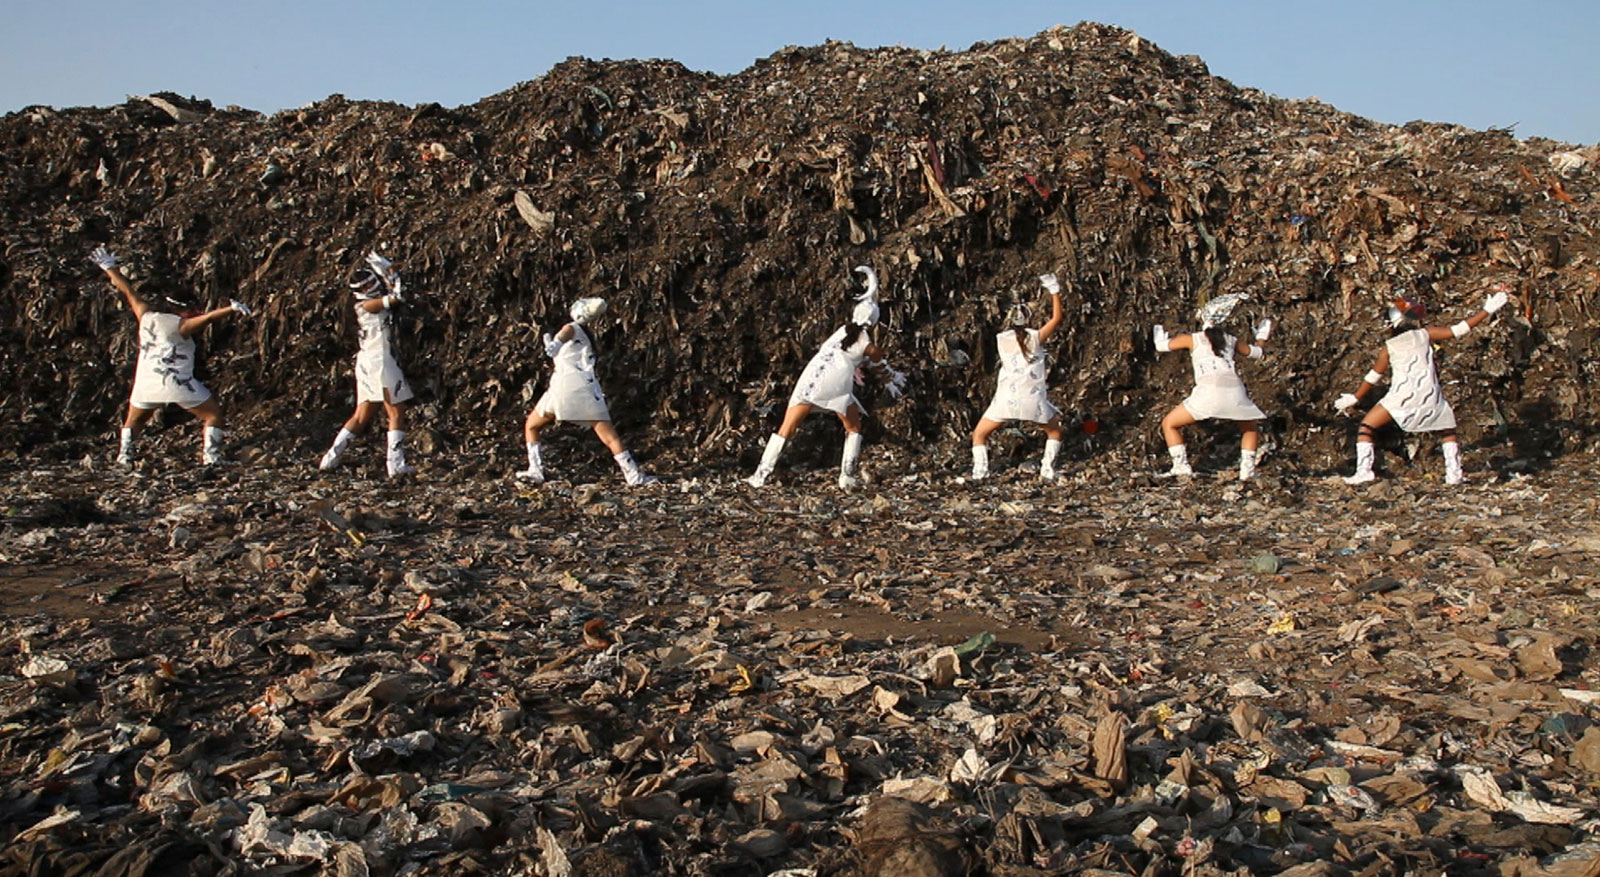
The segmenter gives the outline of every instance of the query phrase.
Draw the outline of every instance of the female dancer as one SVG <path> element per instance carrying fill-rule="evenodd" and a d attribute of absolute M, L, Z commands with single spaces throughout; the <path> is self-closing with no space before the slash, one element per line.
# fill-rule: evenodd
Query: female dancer
<path fill-rule="evenodd" d="M 103 245 L 92 252 L 89 259 L 104 271 L 109 281 L 121 294 L 138 323 L 140 347 L 135 379 L 121 432 L 117 465 L 132 467 L 136 440 L 156 410 L 167 404 L 177 404 L 194 414 L 203 424 L 202 462 L 207 465 L 222 463 L 223 413 L 210 391 L 194 377 L 195 357 L 194 334 L 216 319 L 235 313 L 248 317 L 251 309 L 235 300 L 227 306 L 200 313 L 191 302 L 171 294 L 149 299 L 138 294 L 120 269 L 117 257 Z"/>
<path fill-rule="evenodd" d="M 1238 303 L 1249 297 L 1241 293 L 1218 296 L 1199 310 L 1196 316 L 1203 326 L 1200 333 L 1169 337 L 1161 324 L 1153 327 L 1154 342 L 1157 352 L 1190 349 L 1195 386 L 1191 394 L 1164 417 L 1160 426 L 1173 462 L 1167 476 L 1190 476 L 1194 475 L 1180 429 L 1199 421 L 1215 418 L 1236 421 L 1241 429 L 1239 479 L 1248 480 L 1255 476 L 1259 438 L 1258 423 L 1265 415 L 1250 399 L 1235 367 L 1236 354 L 1259 360 L 1272 329 L 1271 319 L 1261 319 L 1255 330 L 1255 343 L 1247 345 L 1221 328 Z"/>
<path fill-rule="evenodd" d="M 862 444 L 861 428 L 864 411 L 853 393 L 858 368 L 864 363 L 885 385 L 892 397 L 899 398 L 906 378 L 885 362 L 869 331 L 879 320 L 879 309 L 876 299 L 879 284 L 875 271 L 867 266 L 858 266 L 855 271 L 865 276 L 867 288 L 858 298 L 849 321 L 829 337 L 820 350 L 808 363 L 791 395 L 781 426 L 769 439 L 756 472 L 746 480 L 752 487 L 763 487 L 773 471 L 784 446 L 814 407 L 821 407 L 837 414 L 846 431 L 838 485 L 847 490 L 859 484 L 855 472 Z"/>
<path fill-rule="evenodd" d="M 1057 478 L 1054 463 L 1060 449 L 1063 434 L 1059 410 L 1048 399 L 1046 382 L 1049 368 L 1043 345 L 1064 321 L 1059 282 L 1053 273 L 1038 278 L 1051 297 L 1052 315 L 1038 330 L 1025 328 L 1031 314 L 1027 305 L 1019 304 L 1012 307 L 1009 314 L 1010 329 L 997 334 L 996 339 L 1001 364 L 995 396 L 979 421 L 972 435 L 973 481 L 989 477 L 987 438 L 1006 421 L 1023 420 L 1041 424 L 1047 437 L 1039 472 L 1041 479 L 1049 481 Z"/>
<path fill-rule="evenodd" d="M 1502 288 L 1489 295 L 1480 311 L 1449 328 L 1423 325 L 1427 310 L 1420 304 L 1400 297 L 1387 311 L 1392 334 L 1354 394 L 1341 394 L 1334 404 L 1338 413 L 1347 414 L 1382 378 L 1383 372 L 1393 365 L 1394 373 L 1389 390 L 1365 416 L 1358 429 L 1355 473 L 1343 479 L 1350 485 L 1375 481 L 1373 436 L 1378 429 L 1392 420 L 1407 432 L 1441 432 L 1446 484 L 1459 485 L 1464 479 L 1454 411 L 1445 399 L 1433 358 L 1433 343 L 1463 336 L 1506 304 L 1508 296 Z"/>
<path fill-rule="evenodd" d="M 606 312 L 606 302 L 599 298 L 582 298 L 569 308 L 570 321 L 553 336 L 545 334 L 543 338 L 546 355 L 554 361 L 554 370 L 547 390 L 526 418 L 524 428 L 528 468 L 515 473 L 518 479 L 541 483 L 545 480 L 540 440 L 541 430 L 557 422 L 573 422 L 590 426 L 613 455 L 629 486 L 653 484 L 657 479 L 642 472 L 612 425 L 609 409 L 594 370 L 596 360 L 586 327 Z"/>
<path fill-rule="evenodd" d="M 356 299 L 355 310 L 360 338 L 355 367 L 357 391 L 356 408 L 318 464 L 324 472 L 338 466 L 344 452 L 354 438 L 365 430 L 381 406 L 387 417 L 387 472 L 390 479 L 414 473 L 415 468 L 407 464 L 403 448 L 407 424 L 407 407 L 414 394 L 393 354 L 393 307 L 402 300 L 402 282 L 391 261 L 372 251 L 366 258 L 366 266 L 357 272 L 350 283 Z"/>

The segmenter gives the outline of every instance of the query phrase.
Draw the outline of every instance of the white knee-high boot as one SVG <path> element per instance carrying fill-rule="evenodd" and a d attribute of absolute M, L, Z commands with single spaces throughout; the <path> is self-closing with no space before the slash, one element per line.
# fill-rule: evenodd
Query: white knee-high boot
<path fill-rule="evenodd" d="M 763 487 L 775 468 L 778 459 L 787 441 L 781 435 L 774 433 L 769 438 L 756 472 L 746 479 L 747 483 L 754 487 Z"/>
<path fill-rule="evenodd" d="M 1445 462 L 1445 483 L 1449 485 L 1460 485 L 1464 480 L 1461 451 L 1459 441 L 1447 441 L 1442 444 L 1442 449 Z"/>
<path fill-rule="evenodd" d="M 515 473 L 516 478 L 537 483 L 541 483 L 545 480 L 543 470 L 542 454 L 540 442 L 526 442 L 528 465 L 527 469 Z"/>
<path fill-rule="evenodd" d="M 972 445 L 972 469 L 970 478 L 975 481 L 984 479 L 989 476 L 989 468 L 988 449 L 986 445 Z"/>
<path fill-rule="evenodd" d="M 1040 476 L 1042 480 L 1052 481 L 1056 479 L 1057 473 L 1055 466 L 1055 462 L 1059 454 L 1062 444 L 1059 439 L 1047 439 L 1040 467 Z"/>
<path fill-rule="evenodd" d="M 1375 458 L 1375 449 L 1372 442 L 1356 442 L 1356 470 L 1353 475 L 1344 478 L 1345 483 L 1354 485 L 1372 482 L 1375 478 L 1374 468 Z"/>
<path fill-rule="evenodd" d="M 858 485 L 859 481 L 855 474 L 862 447 L 862 433 L 849 433 L 846 437 L 841 458 L 840 474 L 838 483 L 840 488 L 848 490 Z"/>

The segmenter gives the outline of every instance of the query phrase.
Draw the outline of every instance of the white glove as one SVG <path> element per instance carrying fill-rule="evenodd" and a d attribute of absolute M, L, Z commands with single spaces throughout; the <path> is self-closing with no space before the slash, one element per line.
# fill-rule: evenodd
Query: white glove
<path fill-rule="evenodd" d="M 906 376 L 886 363 L 882 363 L 884 386 L 892 399 L 898 399 L 903 396 L 907 380 Z"/>
<path fill-rule="evenodd" d="M 1257 325 L 1255 331 L 1255 337 L 1257 341 L 1265 341 L 1269 339 L 1273 328 L 1273 320 L 1270 318 L 1263 318 Z"/>
<path fill-rule="evenodd" d="M 103 270 L 109 270 L 118 266 L 119 263 L 117 258 L 106 246 L 99 246 L 92 251 L 88 258 L 92 262 Z"/>
<path fill-rule="evenodd" d="M 1046 291 L 1053 296 L 1060 294 L 1060 285 L 1056 276 L 1052 273 L 1048 273 L 1039 276 L 1039 280 Z"/>
<path fill-rule="evenodd" d="M 564 345 L 564 342 L 559 341 L 548 332 L 543 335 L 544 350 L 548 358 L 554 359 Z"/>
<path fill-rule="evenodd" d="M 247 317 L 253 315 L 253 310 L 247 305 L 237 300 L 230 300 L 230 309 L 241 316 Z"/>
<path fill-rule="evenodd" d="M 397 273 L 391 272 L 391 275 L 386 279 L 390 289 L 389 298 L 393 301 L 397 302 L 403 300 L 401 279 Z"/>
<path fill-rule="evenodd" d="M 1357 405 L 1359 400 L 1352 394 L 1348 393 L 1344 393 L 1337 398 L 1334 404 L 1336 411 L 1340 414 L 1346 414 Z"/>
<path fill-rule="evenodd" d="M 1153 337 L 1155 349 L 1159 352 L 1166 352 L 1170 351 L 1170 340 L 1166 331 L 1162 325 L 1158 324 L 1153 327 Z"/>
<path fill-rule="evenodd" d="M 1483 305 L 1483 310 L 1491 315 L 1495 313 L 1506 305 L 1508 301 L 1508 296 L 1506 292 L 1502 291 L 1497 291 L 1487 297 Z"/>

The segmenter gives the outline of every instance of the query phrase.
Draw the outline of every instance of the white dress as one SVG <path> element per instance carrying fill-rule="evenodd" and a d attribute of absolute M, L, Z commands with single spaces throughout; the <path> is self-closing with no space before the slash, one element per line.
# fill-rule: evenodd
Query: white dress
<path fill-rule="evenodd" d="M 807 404 L 826 409 L 842 415 L 852 405 L 862 409 L 854 394 L 856 370 L 865 358 L 867 349 L 871 343 L 868 332 L 863 328 L 850 348 L 842 347 L 847 327 L 840 327 L 823 345 L 808 363 L 790 397 L 789 406 Z"/>
<path fill-rule="evenodd" d="M 184 337 L 179 330 L 184 319 L 178 315 L 147 310 L 139 322 L 140 348 L 134 383 L 129 401 L 134 408 L 155 409 L 169 403 L 192 409 L 211 398 L 211 393 L 194 375 L 196 345 L 192 338 Z"/>
<path fill-rule="evenodd" d="M 1060 412 L 1049 400 L 1047 394 L 1048 358 L 1043 349 L 1037 329 L 1028 329 L 1025 334 L 1028 350 L 1022 349 L 1013 330 L 997 333 L 996 340 L 1001 365 L 995 395 L 982 417 L 997 422 L 1018 420 L 1049 424 Z"/>
<path fill-rule="evenodd" d="M 396 404 L 411 400 L 414 394 L 393 354 L 392 335 L 394 319 L 388 306 L 375 313 L 367 311 L 360 303 L 355 309 L 359 332 L 360 344 L 355 367 L 358 403 L 384 402 L 386 390 L 389 402 Z"/>
<path fill-rule="evenodd" d="M 1233 335 L 1225 336 L 1225 346 L 1220 356 L 1212 350 L 1208 336 L 1201 331 L 1191 335 L 1191 363 L 1195 380 L 1195 388 L 1181 404 L 1198 421 L 1214 419 L 1245 421 L 1264 419 L 1265 414 L 1253 403 L 1235 369 L 1234 358 L 1237 340 Z"/>
<path fill-rule="evenodd" d="M 594 371 L 596 361 L 591 340 L 581 325 L 572 323 L 573 337 L 561 347 L 554 360 L 554 369 L 547 390 L 535 406 L 536 413 L 553 415 L 557 421 L 582 423 L 607 422 L 611 420 L 607 403 Z"/>
<path fill-rule="evenodd" d="M 1457 426 L 1451 405 L 1445 400 L 1434 362 L 1432 341 L 1424 327 L 1393 336 L 1386 342 L 1392 373 L 1390 387 L 1378 404 L 1391 414 L 1396 424 L 1408 432 L 1421 432 L 1451 430 Z"/>

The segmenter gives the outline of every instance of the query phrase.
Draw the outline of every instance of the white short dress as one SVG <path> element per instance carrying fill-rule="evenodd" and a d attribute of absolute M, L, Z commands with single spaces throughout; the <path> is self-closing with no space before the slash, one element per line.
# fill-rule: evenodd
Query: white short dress
<path fill-rule="evenodd" d="M 1261 420 L 1266 415 L 1253 403 L 1236 371 L 1234 362 L 1237 340 L 1233 335 L 1225 336 L 1225 347 L 1220 356 L 1212 350 L 1209 339 L 1202 331 L 1192 334 L 1191 363 L 1195 380 L 1195 388 L 1181 404 L 1198 421 L 1217 419 L 1237 421 Z"/>
<path fill-rule="evenodd" d="M 609 422 L 611 419 L 607 402 L 594 371 L 596 361 L 591 340 L 581 325 L 572 323 L 573 337 L 561 347 L 554 360 L 554 368 L 548 388 L 535 406 L 536 413 L 553 416 L 557 421 L 584 423 Z"/>
<path fill-rule="evenodd" d="M 995 422 L 1016 421 L 1050 423 L 1060 412 L 1049 400 L 1047 393 L 1048 357 L 1042 348 L 1037 328 L 1025 331 L 1027 349 L 1023 350 L 1013 330 L 1003 331 L 995 336 L 1001 365 L 995 395 L 982 417 Z"/>
<path fill-rule="evenodd" d="M 1452 430 L 1456 425 L 1453 409 L 1445 399 L 1433 357 L 1433 345 L 1426 328 L 1419 328 L 1392 337 L 1386 342 L 1392 374 L 1390 387 L 1378 404 L 1391 414 L 1396 424 L 1408 432 L 1422 432 Z"/>
<path fill-rule="evenodd" d="M 826 409 L 842 415 L 852 405 L 862 409 L 854 394 L 856 370 L 865 358 L 867 348 L 872 344 L 868 333 L 864 328 L 849 348 L 842 346 L 847 327 L 840 327 L 823 345 L 808 363 L 790 397 L 789 406 L 807 404 Z"/>
<path fill-rule="evenodd" d="M 411 400 L 414 394 L 393 354 L 392 336 L 394 320 L 391 311 L 387 306 L 377 312 L 369 312 L 359 303 L 355 309 L 359 332 L 360 344 L 355 366 L 358 403 L 383 402 L 387 396 L 389 402 L 396 404 Z"/>
<path fill-rule="evenodd" d="M 157 409 L 167 404 L 175 404 L 192 409 L 210 399 L 212 394 L 194 375 L 196 345 L 192 338 L 184 337 L 179 330 L 184 319 L 178 315 L 147 310 L 140 320 L 139 329 L 140 348 L 134 383 L 129 401 L 132 407 L 147 410 Z"/>

